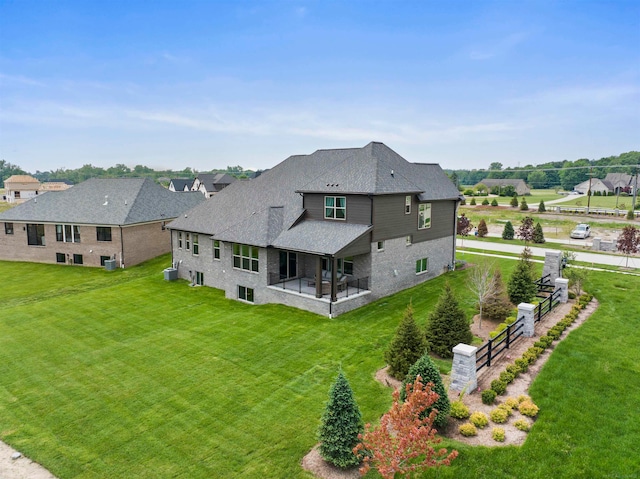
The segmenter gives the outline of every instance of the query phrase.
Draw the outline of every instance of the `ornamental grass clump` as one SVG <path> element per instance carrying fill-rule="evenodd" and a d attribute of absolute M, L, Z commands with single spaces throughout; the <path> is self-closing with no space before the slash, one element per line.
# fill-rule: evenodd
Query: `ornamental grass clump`
<path fill-rule="evenodd" d="M 458 429 L 460 434 L 466 437 L 470 437 L 478 435 L 477 434 L 477 429 L 475 425 L 471 423 L 465 423 L 465 424 L 460 425 Z"/>
<path fill-rule="evenodd" d="M 479 428 L 483 428 L 487 426 L 488 424 L 488 419 L 486 414 L 482 412 L 478 411 L 476 411 L 470 415 L 469 419 L 471 423 L 475 426 Z"/>
<path fill-rule="evenodd" d="M 492 437 L 495 441 L 500 442 L 504 442 L 506 438 L 504 429 L 500 427 L 494 427 L 492 430 Z"/>

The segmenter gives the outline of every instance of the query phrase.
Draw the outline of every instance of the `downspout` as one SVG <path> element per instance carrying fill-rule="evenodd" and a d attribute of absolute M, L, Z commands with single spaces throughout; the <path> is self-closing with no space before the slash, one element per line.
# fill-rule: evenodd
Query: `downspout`
<path fill-rule="evenodd" d="M 173 232 L 172 230 L 168 230 L 170 231 L 170 240 L 171 258 L 171 267 L 174 267 L 174 263 L 173 248 Z"/>
<path fill-rule="evenodd" d="M 121 250 L 120 267 L 123 268 L 124 268 L 124 252 L 123 233 L 122 227 L 121 225 L 119 226 L 120 232 L 121 246 Z"/>
<path fill-rule="evenodd" d="M 455 270 L 456 260 L 456 245 L 457 225 L 457 221 L 458 211 L 460 204 L 460 200 L 458 199 L 455 204 L 454 213 L 454 221 L 453 244 L 453 249 L 451 266 L 450 270 L 452 271 Z"/>

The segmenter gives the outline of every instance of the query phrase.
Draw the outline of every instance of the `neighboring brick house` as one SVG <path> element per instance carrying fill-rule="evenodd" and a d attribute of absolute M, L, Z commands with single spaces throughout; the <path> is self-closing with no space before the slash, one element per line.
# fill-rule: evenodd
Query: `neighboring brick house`
<path fill-rule="evenodd" d="M 513 186 L 515 191 L 518 196 L 530 195 L 530 188 L 526 184 L 524 180 L 520 179 L 491 179 L 487 178 L 482 180 L 479 184 L 483 184 L 489 188 L 490 192 L 492 188 L 496 187 Z"/>
<path fill-rule="evenodd" d="M 292 156 L 252 181 L 238 181 L 169 224 L 168 228 L 172 230 L 173 264 L 178 270 L 178 276 L 198 284 L 224 289 L 226 297 L 258 304 L 281 303 L 333 317 L 377 299 L 423 282 L 453 268 L 455 260 L 455 229 L 459 192 L 438 164 L 410 163 L 382 143 L 371 143 L 362 148 L 319 150 L 312 154 Z"/>
<path fill-rule="evenodd" d="M 165 227 L 166 223 L 203 201 L 203 196 L 193 192 L 173 193 L 149 179 L 128 178 L 124 179 L 90 179 L 64 191 L 47 192 L 0 214 L 0 260 L 11 260 L 52 263 L 81 264 L 87 266 L 100 266 L 110 259 L 116 259 L 117 266 L 122 267 L 134 265 L 171 250 L 170 233 Z"/>
<path fill-rule="evenodd" d="M 21 203 L 35 197 L 39 194 L 40 186 L 40 182 L 35 178 L 29 175 L 13 175 L 4 180 L 4 184 L 6 201 L 10 203 Z"/>
<path fill-rule="evenodd" d="M 236 178 L 224 173 L 220 173 L 216 174 L 200 174 L 195 178 L 191 187 L 191 191 L 200 191 L 207 198 L 209 198 L 231 184 L 236 181 Z"/>
<path fill-rule="evenodd" d="M 616 194 L 624 193 L 633 194 L 634 188 L 635 190 L 639 182 L 638 175 L 634 176 L 624 173 L 608 173 L 605 177 L 603 181 L 610 186 L 611 190 Z"/>
<path fill-rule="evenodd" d="M 587 194 L 590 188 L 592 194 L 598 193 L 606 195 L 613 190 L 613 186 L 610 182 L 601 180 L 597 178 L 592 178 L 589 180 L 587 180 L 577 185 L 575 185 L 573 189 L 583 194 Z"/>

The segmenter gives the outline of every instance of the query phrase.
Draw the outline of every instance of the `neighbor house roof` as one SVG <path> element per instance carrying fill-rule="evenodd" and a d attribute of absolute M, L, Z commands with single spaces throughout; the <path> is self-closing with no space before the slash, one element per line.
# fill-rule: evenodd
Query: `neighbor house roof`
<path fill-rule="evenodd" d="M 40 183 L 37 179 L 29 175 L 13 175 L 4 180 L 5 183 L 9 182 L 10 183 Z"/>
<path fill-rule="evenodd" d="M 488 187 L 507 185 L 516 186 L 523 185 L 527 186 L 523 179 L 494 179 L 486 178 L 479 182 L 483 184 Z"/>
<path fill-rule="evenodd" d="M 172 192 L 148 179 L 136 178 L 124 178 L 122 179 L 90 179 L 63 191 L 50 191 L 6 211 L 0 214 L 0 221 L 89 224 L 106 225 L 128 225 L 174 218 L 205 200 L 198 192 Z"/>
<path fill-rule="evenodd" d="M 193 179 L 178 178 L 176 179 L 171 179 L 170 183 L 173 184 L 174 190 L 177 191 L 185 191 L 185 187 L 186 187 L 188 191 L 190 189 L 192 184 L 193 184 Z"/>
<path fill-rule="evenodd" d="M 226 186 L 236 181 L 236 178 L 230 175 L 223 173 L 219 173 L 215 174 L 201 174 L 196 177 L 205 187 L 208 192 L 217 192 L 222 190 Z"/>
<path fill-rule="evenodd" d="M 370 226 L 320 221 L 302 221 L 303 211 L 301 194 L 308 193 L 369 194 L 375 195 L 394 194 L 416 194 L 422 200 L 458 200 L 460 193 L 438 165 L 416 164 L 410 163 L 382 143 L 371 143 L 362 148 L 319 150 L 309 155 L 294 155 L 250 181 L 236 181 L 207 201 L 170 223 L 169 228 L 211 235 L 216 239 L 265 247 L 274 246 L 325 253 L 338 250 L 367 232 Z M 330 246 L 322 245 L 321 235 L 328 235 L 327 241 L 336 241 Z"/>

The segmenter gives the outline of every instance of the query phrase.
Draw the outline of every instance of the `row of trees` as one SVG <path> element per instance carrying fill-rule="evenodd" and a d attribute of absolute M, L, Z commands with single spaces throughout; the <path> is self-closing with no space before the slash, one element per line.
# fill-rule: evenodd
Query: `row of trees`
<path fill-rule="evenodd" d="M 632 151 L 615 156 L 611 156 L 597 160 L 581 159 L 573 161 L 568 160 L 516 167 L 503 169 L 502 163 L 497 162 L 491 163 L 488 169 L 472 169 L 446 170 L 456 185 L 475 185 L 486 178 L 501 179 L 524 179 L 532 188 L 548 188 L 561 187 L 566 190 L 572 189 L 575 185 L 588 180 L 590 175 L 597 178 L 604 178 L 607 173 L 624 173 L 632 175 L 639 173 L 636 166 L 640 164 L 640 152 Z M 620 167 L 612 167 L 615 165 L 625 165 Z"/>

